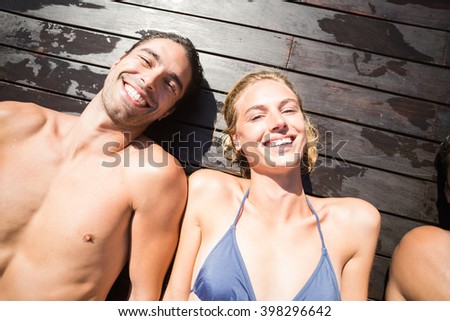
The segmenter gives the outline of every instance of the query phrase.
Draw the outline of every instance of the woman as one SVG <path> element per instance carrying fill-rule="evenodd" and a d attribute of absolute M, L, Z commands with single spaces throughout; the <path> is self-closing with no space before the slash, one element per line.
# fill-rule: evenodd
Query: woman
<path fill-rule="evenodd" d="M 321 198 L 306 196 L 302 184 L 301 175 L 311 170 L 317 155 L 315 144 L 317 137 L 316 132 L 303 112 L 301 101 L 290 82 L 281 74 L 269 71 L 260 71 L 248 75 L 241 79 L 228 94 L 223 108 L 231 145 L 242 167 L 243 178 L 212 170 L 203 169 L 196 172 L 189 177 L 189 197 L 176 257 L 164 300 L 171 300 L 350 300 L 367 300 L 368 282 L 380 226 L 380 216 L 377 210 L 367 202 L 352 198 Z"/>

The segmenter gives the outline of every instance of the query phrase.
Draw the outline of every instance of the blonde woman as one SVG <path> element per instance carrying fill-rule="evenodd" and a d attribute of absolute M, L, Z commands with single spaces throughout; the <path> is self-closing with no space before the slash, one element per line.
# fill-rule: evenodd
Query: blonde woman
<path fill-rule="evenodd" d="M 262 71 L 245 75 L 232 89 L 225 100 L 224 113 L 231 147 L 242 168 L 243 178 L 213 170 L 203 169 L 196 172 L 189 178 L 189 197 L 178 248 L 172 272 L 164 299 L 169 300 L 348 300 L 367 300 L 369 276 L 374 257 L 380 225 L 380 215 L 374 207 L 365 201 L 353 198 L 319 198 L 305 195 L 302 184 L 301 175 L 311 170 L 317 157 L 316 143 L 317 133 L 303 111 L 301 100 L 288 79 L 280 73 L 269 71 Z"/>

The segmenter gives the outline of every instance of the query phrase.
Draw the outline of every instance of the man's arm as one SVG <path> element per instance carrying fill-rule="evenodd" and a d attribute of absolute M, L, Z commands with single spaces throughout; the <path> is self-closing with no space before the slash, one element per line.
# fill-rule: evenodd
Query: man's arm
<path fill-rule="evenodd" d="M 168 164 L 160 163 L 138 169 L 139 177 L 135 173 L 127 184 L 133 191 L 133 206 L 135 210 L 131 225 L 131 246 L 129 270 L 131 286 L 130 300 L 159 300 L 164 279 L 173 257 L 178 241 L 181 217 L 186 203 L 187 193 L 187 186 L 186 177 L 182 168 L 170 155 L 166 160 Z"/>
<path fill-rule="evenodd" d="M 203 208 L 208 207 L 208 198 L 205 193 L 211 192 L 211 181 L 208 175 L 209 170 L 200 170 L 189 176 L 189 196 L 181 231 L 180 240 L 175 259 L 174 264 L 166 292 L 163 299 L 169 301 L 175 301 L 188 300 L 190 295 L 191 285 L 195 262 L 200 246 L 202 237 L 202 233 L 199 218 Z M 210 184 L 206 190 L 204 186 L 209 183 Z"/>

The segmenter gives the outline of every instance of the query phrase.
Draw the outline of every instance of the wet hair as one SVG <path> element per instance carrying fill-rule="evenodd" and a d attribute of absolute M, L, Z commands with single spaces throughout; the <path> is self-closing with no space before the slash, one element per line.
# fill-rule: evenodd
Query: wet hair
<path fill-rule="evenodd" d="M 203 68 L 200 61 L 198 53 L 191 40 L 178 34 L 171 32 L 165 32 L 154 30 L 147 30 L 138 32 L 142 36 L 140 40 L 135 43 L 126 53 L 126 55 L 145 42 L 154 39 L 168 39 L 173 41 L 181 45 L 184 49 L 190 65 L 191 66 L 192 74 L 191 80 L 187 86 L 186 90 L 184 94 L 177 102 L 174 107 L 182 104 L 188 100 L 199 89 L 204 77 L 203 72 Z"/>
<path fill-rule="evenodd" d="M 436 206 L 438 211 L 439 219 L 439 226 L 445 229 L 450 230 L 450 205 L 447 201 L 445 194 L 445 185 L 450 183 L 450 182 L 447 182 L 448 171 L 448 167 L 450 162 L 450 134 L 441 144 L 436 156 L 435 161 L 435 167 L 437 174 L 437 199 Z"/>
<path fill-rule="evenodd" d="M 313 168 L 318 155 L 317 147 L 318 135 L 318 131 L 311 123 L 309 119 L 304 113 L 301 98 L 295 90 L 293 84 L 289 81 L 285 75 L 276 71 L 262 70 L 247 74 L 234 85 L 226 97 L 223 108 L 223 112 L 227 127 L 223 143 L 224 147 L 224 153 L 226 158 L 238 164 L 242 177 L 250 178 L 250 170 L 248 161 L 241 149 L 237 150 L 231 138 L 236 132 L 237 114 L 236 104 L 246 89 L 259 81 L 268 79 L 279 82 L 287 86 L 296 96 L 302 112 L 305 122 L 307 143 L 302 157 L 301 168 L 302 174 L 308 174 Z"/>

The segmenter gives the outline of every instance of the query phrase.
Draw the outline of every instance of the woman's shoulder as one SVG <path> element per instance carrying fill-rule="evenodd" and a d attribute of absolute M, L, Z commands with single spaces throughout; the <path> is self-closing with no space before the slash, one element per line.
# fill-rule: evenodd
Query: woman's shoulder
<path fill-rule="evenodd" d="M 333 220 L 349 226 L 356 225 L 360 227 L 375 228 L 379 228 L 381 217 L 376 207 L 367 201 L 358 198 L 350 197 L 332 197 L 330 198 L 316 198 L 316 202 L 321 209 Z"/>
<path fill-rule="evenodd" d="M 227 226 L 231 224 L 234 214 L 233 208 L 239 209 L 239 204 L 246 190 L 246 180 L 240 177 L 215 170 L 207 169 L 200 169 L 189 176 L 188 181 L 189 185 L 188 190 L 188 202 L 187 213 L 196 217 L 202 227 Z M 219 224 L 220 221 L 224 224 Z"/>
<path fill-rule="evenodd" d="M 214 194 L 218 193 L 222 194 L 236 189 L 240 189 L 247 184 L 247 180 L 241 177 L 226 173 L 218 170 L 208 169 L 200 169 L 191 174 L 188 179 L 189 183 L 189 189 L 193 191 L 200 192 L 205 192 L 209 194 Z"/>

